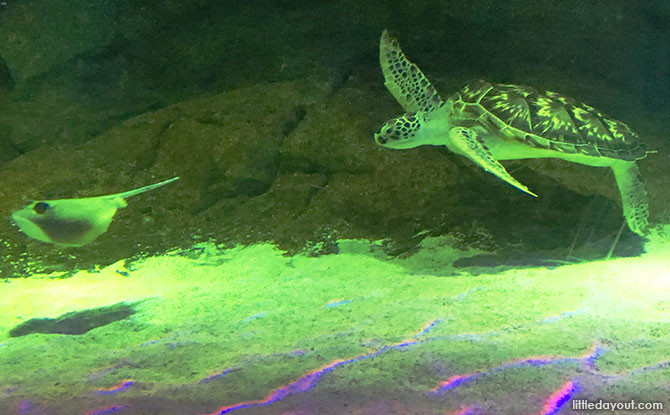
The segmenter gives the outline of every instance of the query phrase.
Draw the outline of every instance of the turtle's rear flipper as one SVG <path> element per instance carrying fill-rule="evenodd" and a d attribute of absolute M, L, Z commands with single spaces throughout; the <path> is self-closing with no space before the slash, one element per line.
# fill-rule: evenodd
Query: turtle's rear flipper
<path fill-rule="evenodd" d="M 648 204 L 647 193 L 641 180 L 639 169 L 634 162 L 622 161 L 611 165 L 621 195 L 624 215 L 627 221 L 629 228 L 634 232 L 642 236 L 646 234 L 648 223 L 649 209 Z"/>
<path fill-rule="evenodd" d="M 498 162 L 492 155 L 490 151 L 477 139 L 478 134 L 474 129 L 461 127 L 455 127 L 450 130 L 450 141 L 461 153 L 479 165 L 486 171 L 496 176 L 509 184 L 530 195 L 537 197 L 537 195 L 528 189 L 526 186 L 519 182 L 507 172 L 503 165 Z"/>

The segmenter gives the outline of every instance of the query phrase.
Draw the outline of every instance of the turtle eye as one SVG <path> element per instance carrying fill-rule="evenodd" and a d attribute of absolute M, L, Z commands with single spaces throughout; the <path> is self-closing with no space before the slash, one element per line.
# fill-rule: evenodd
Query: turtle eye
<path fill-rule="evenodd" d="M 43 214 L 47 211 L 46 210 L 50 208 L 50 205 L 44 202 L 37 202 L 33 208 L 33 210 L 38 214 Z"/>

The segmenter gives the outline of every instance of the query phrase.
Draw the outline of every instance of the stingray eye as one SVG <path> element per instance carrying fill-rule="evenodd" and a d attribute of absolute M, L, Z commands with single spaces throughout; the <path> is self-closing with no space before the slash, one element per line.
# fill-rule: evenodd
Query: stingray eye
<path fill-rule="evenodd" d="M 38 214 L 44 214 L 49 207 L 50 207 L 49 204 L 48 204 L 44 202 L 37 202 L 33 208 L 33 210 Z"/>

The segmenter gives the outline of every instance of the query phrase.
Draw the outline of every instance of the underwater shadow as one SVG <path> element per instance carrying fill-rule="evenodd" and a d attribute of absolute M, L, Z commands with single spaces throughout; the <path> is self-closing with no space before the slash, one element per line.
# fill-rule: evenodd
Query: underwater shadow
<path fill-rule="evenodd" d="M 611 258 L 640 256 L 644 251 L 644 238 L 632 233 L 624 238 L 617 241 L 615 236 L 607 237 L 597 241 L 585 243 L 576 248 L 572 246 L 548 251 L 525 252 L 517 250 L 509 250 L 498 253 L 488 253 L 475 255 L 468 257 L 460 258 L 453 263 L 454 268 L 461 269 L 472 274 L 487 273 L 496 273 L 511 269 L 517 269 L 543 267 L 552 269 L 562 266 L 606 259 Z"/>
<path fill-rule="evenodd" d="M 533 206 L 534 200 L 516 200 L 514 204 L 479 204 L 476 218 L 455 229 L 441 229 L 423 235 L 420 242 L 414 240 L 414 249 L 400 246 L 385 247 L 385 253 L 394 258 L 411 274 L 428 274 L 441 276 L 496 274 L 511 270 L 543 267 L 551 269 L 563 266 L 615 258 L 639 256 L 645 252 L 645 243 L 649 240 L 631 231 L 626 224 L 616 203 L 601 196 L 584 197 L 571 191 L 560 195 L 549 195 L 544 203 L 553 206 L 554 210 L 547 210 L 545 205 Z M 500 207 L 507 207 L 508 211 L 502 211 Z"/>
<path fill-rule="evenodd" d="M 107 325 L 117 321 L 124 320 L 136 313 L 135 307 L 138 303 L 129 304 L 122 302 L 113 305 L 80 311 L 66 313 L 56 318 L 34 318 L 26 321 L 14 327 L 9 333 L 9 337 L 19 337 L 35 333 L 78 335 L 84 334 L 95 328 Z"/>

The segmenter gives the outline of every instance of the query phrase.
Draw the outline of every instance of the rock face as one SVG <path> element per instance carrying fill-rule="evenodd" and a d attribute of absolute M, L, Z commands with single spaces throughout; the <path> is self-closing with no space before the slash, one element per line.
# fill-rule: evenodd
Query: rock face
<path fill-rule="evenodd" d="M 179 183 L 133 199 L 99 240 L 80 249 L 60 250 L 24 237 L 8 221 L 0 222 L 2 277 L 25 275 L 36 269 L 69 270 L 109 263 L 134 254 L 155 252 L 209 238 L 231 244 L 271 240 L 291 251 L 307 249 L 316 254 L 336 251 L 334 239 L 344 237 L 386 239 L 388 253 L 411 252 L 425 235 L 453 235 L 464 244 L 516 253 L 546 251 L 581 257 L 602 256 L 622 220 L 614 179 L 604 170 L 546 160 L 505 163 L 507 168 L 542 197 L 533 200 L 489 176 L 466 160 L 437 147 L 395 151 L 376 147 L 371 138 L 381 123 L 402 111 L 384 88 L 377 61 L 377 39 L 383 27 L 391 29 L 445 97 L 473 76 L 557 90 L 589 103 L 634 127 L 658 153 L 639 163 L 651 198 L 652 223 L 670 219 L 670 195 L 663 192 L 667 132 L 670 89 L 662 60 L 668 35 L 659 31 L 670 15 L 666 8 L 631 8 L 621 1 L 596 6 L 569 2 L 545 7 L 533 2 L 451 2 L 443 6 L 374 1 L 364 6 L 352 1 L 333 3 L 268 2 L 224 10 L 218 1 L 154 2 L 149 6 L 102 2 L 9 2 L 0 13 L 0 216 L 6 218 L 30 199 L 92 196 L 126 190 L 179 174 Z M 621 255 L 634 253 L 642 247 L 635 235 L 624 233 Z M 598 248 L 576 249 L 592 243 Z"/>

